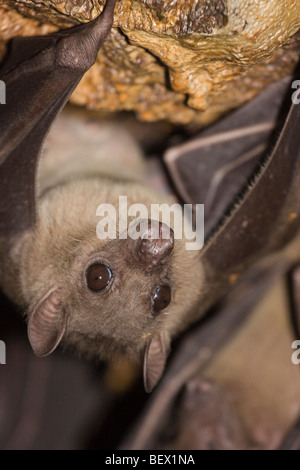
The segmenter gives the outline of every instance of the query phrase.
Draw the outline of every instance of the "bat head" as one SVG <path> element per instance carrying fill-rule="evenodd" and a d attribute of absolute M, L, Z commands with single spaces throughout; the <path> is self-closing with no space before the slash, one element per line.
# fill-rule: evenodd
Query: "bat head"
<path fill-rule="evenodd" d="M 103 239 L 97 238 L 95 229 L 97 224 L 95 195 L 106 191 L 97 181 L 81 181 L 51 191 L 44 196 L 40 211 L 40 221 L 35 231 L 29 235 L 22 260 L 22 277 L 23 291 L 29 305 L 28 314 L 28 335 L 34 351 L 39 357 L 50 354 L 61 342 L 90 357 L 109 359 L 116 355 L 125 355 L 140 359 L 144 354 L 145 389 L 151 390 L 163 371 L 168 352 L 170 338 L 185 325 L 185 317 L 196 304 L 201 280 L 200 263 L 195 260 L 195 253 L 186 251 L 185 240 L 175 240 L 173 230 L 164 223 L 150 219 L 139 219 L 135 227 L 138 236 L 132 238 L 127 228 L 127 238 Z M 135 187 L 135 200 L 147 200 L 152 196 L 143 188 Z"/>

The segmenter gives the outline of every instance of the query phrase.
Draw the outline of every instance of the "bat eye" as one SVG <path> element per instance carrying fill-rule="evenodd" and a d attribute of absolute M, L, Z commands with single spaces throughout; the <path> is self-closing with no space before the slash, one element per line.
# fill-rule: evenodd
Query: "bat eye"
<path fill-rule="evenodd" d="M 164 309 L 170 304 L 171 300 L 171 290 L 169 286 L 159 286 L 156 290 L 154 294 L 153 300 L 153 304 L 154 312 L 157 313 Z"/>
<path fill-rule="evenodd" d="M 88 287 L 91 291 L 98 292 L 102 291 L 107 287 L 110 282 L 112 278 L 112 273 L 110 269 L 106 265 L 102 264 L 95 264 L 90 266 L 87 270 L 86 274 L 86 278 Z"/>

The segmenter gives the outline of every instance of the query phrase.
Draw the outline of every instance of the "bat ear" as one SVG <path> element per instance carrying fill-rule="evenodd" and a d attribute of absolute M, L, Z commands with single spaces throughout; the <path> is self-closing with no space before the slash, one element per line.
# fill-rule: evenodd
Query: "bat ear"
<path fill-rule="evenodd" d="M 168 355 L 168 344 L 164 335 L 161 333 L 153 337 L 153 338 L 148 345 L 145 352 L 144 357 L 144 365 L 143 369 L 144 379 L 144 386 L 147 393 L 150 393 L 156 385 L 160 379 L 164 371 Z"/>
<path fill-rule="evenodd" d="M 58 289 L 52 289 L 37 305 L 30 317 L 28 325 L 28 336 L 32 347 L 35 354 L 40 357 L 46 356 L 52 353 L 56 348 L 60 342 L 66 330 L 68 316 L 62 305 L 61 295 Z"/>

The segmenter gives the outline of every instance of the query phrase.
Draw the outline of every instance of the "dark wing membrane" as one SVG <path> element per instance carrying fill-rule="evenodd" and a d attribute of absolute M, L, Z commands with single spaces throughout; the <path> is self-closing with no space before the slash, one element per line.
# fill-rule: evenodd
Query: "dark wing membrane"
<path fill-rule="evenodd" d="M 36 222 L 36 171 L 42 145 L 53 121 L 74 90 L 84 74 L 95 62 L 99 48 L 105 39 L 111 28 L 113 20 L 113 13 L 116 0 L 107 0 L 107 4 L 102 14 L 95 20 L 86 24 L 44 37 L 17 38 L 12 41 L 10 54 L 0 70 L 0 79 L 6 83 L 6 104 L 0 106 L 0 232 L 0 236 L 11 236 L 29 228 Z"/>
<path fill-rule="evenodd" d="M 166 153 L 164 159 L 177 189 L 184 202 L 191 203 L 202 203 L 205 207 L 205 234 L 208 235 L 217 225 L 238 195 L 242 190 L 257 167 L 265 152 L 272 136 L 284 95 L 290 82 L 289 77 L 273 84 L 248 103 L 202 132 L 198 137 L 182 145 L 169 149 Z"/>

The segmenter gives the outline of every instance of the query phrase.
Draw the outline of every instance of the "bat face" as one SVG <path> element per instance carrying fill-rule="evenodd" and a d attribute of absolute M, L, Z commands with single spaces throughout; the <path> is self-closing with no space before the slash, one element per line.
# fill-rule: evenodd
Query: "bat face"
<path fill-rule="evenodd" d="M 136 183 L 116 183 L 95 178 L 75 181 L 49 191 L 41 198 L 39 220 L 36 229 L 23 237 L 14 255 L 19 260 L 21 290 L 29 319 L 28 334 L 36 355 L 43 356 L 52 352 L 61 341 L 65 344 L 90 357 L 108 359 L 117 354 L 124 354 L 139 360 L 145 348 L 153 338 L 162 337 L 167 349 L 169 337 L 180 329 L 189 312 L 196 307 L 202 277 L 201 266 L 197 259 L 199 252 L 185 250 L 185 239 L 174 239 L 174 234 L 166 225 L 157 221 L 148 220 L 138 239 L 99 239 L 96 235 L 97 218 L 96 212 L 99 202 L 112 203 L 118 208 L 118 194 L 127 194 L 130 202 L 141 202 L 148 206 L 152 203 L 161 200 L 161 196 Z M 159 238 L 153 238 L 152 227 L 158 226 Z"/>

